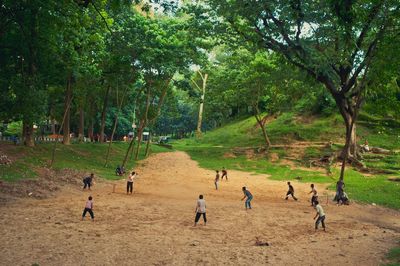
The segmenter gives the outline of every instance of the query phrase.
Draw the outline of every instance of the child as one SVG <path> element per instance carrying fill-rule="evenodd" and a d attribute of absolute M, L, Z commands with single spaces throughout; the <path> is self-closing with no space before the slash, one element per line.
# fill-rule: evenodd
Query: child
<path fill-rule="evenodd" d="M 84 210 L 82 216 L 82 221 L 88 211 L 91 217 L 91 220 L 94 222 L 93 204 L 92 198 L 93 200 L 92 196 L 89 196 L 88 199 L 88 201 L 86 202 Z"/>
<path fill-rule="evenodd" d="M 224 166 L 222 169 L 222 174 L 221 179 L 222 181 L 225 176 L 227 182 L 228 179 L 227 172 L 227 171 Z"/>
<path fill-rule="evenodd" d="M 311 184 L 311 192 L 310 190 L 309 194 L 313 193 L 312 195 L 311 202 L 311 206 L 315 206 L 315 203 L 318 199 L 318 195 L 316 190 L 314 184 Z"/>
<path fill-rule="evenodd" d="M 251 201 L 253 198 L 253 197 L 249 190 L 246 189 L 246 187 L 242 187 L 242 190 L 244 194 L 244 198 L 243 196 L 242 201 L 247 197 L 246 201 L 245 202 L 245 206 L 246 210 L 248 209 L 252 209 L 251 206 Z"/>
<path fill-rule="evenodd" d="M 83 190 L 84 190 L 87 186 L 89 190 L 91 190 L 92 180 L 93 182 L 94 175 L 92 172 L 91 175 L 89 177 L 85 177 L 83 180 L 84 185 Z"/>
<path fill-rule="evenodd" d="M 127 194 L 130 194 L 128 193 L 132 194 L 133 190 L 133 186 L 134 178 L 136 177 L 136 173 L 134 171 L 128 176 L 127 181 Z"/>
<path fill-rule="evenodd" d="M 319 229 L 318 228 L 319 223 L 322 223 L 323 230 L 326 231 L 325 225 L 324 220 L 325 222 L 325 214 L 323 209 L 321 205 L 320 206 L 318 201 L 315 201 L 315 208 L 317 212 L 314 218 L 314 221 L 318 216 L 318 218 L 315 223 L 315 230 Z"/>
<path fill-rule="evenodd" d="M 290 182 L 287 182 L 289 188 L 288 189 L 288 193 L 287 191 L 286 198 L 284 199 L 288 200 L 288 196 L 290 195 L 294 198 L 293 199 L 297 201 L 297 199 L 294 195 L 294 189 Z"/>
<path fill-rule="evenodd" d="M 219 172 L 220 171 L 216 170 L 216 176 L 214 184 L 215 182 L 215 186 L 216 190 L 218 190 L 218 186 L 220 175 L 219 176 Z"/>
<path fill-rule="evenodd" d="M 204 198 L 203 200 L 203 195 L 199 195 L 199 199 L 197 201 L 195 212 L 196 213 L 194 226 L 196 226 L 201 216 L 202 214 L 203 216 L 204 224 L 205 226 L 207 221 L 206 216 L 206 204 Z"/>

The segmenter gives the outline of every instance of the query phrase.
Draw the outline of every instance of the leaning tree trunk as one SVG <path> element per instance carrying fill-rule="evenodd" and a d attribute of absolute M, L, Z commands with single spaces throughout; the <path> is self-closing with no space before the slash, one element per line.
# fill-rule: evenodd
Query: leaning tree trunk
<path fill-rule="evenodd" d="M 70 107 L 71 107 L 69 103 L 70 103 L 72 96 L 72 85 L 71 87 L 72 78 L 70 75 L 67 80 L 67 84 L 65 96 L 64 106 L 65 120 L 63 126 L 63 144 L 66 145 L 70 145 Z"/>
<path fill-rule="evenodd" d="M 341 153 L 341 158 L 345 157 L 349 159 L 357 159 L 356 132 L 356 126 L 355 122 L 358 117 L 354 114 L 358 111 L 345 99 L 336 100 L 339 110 L 343 118 L 345 124 L 346 132 L 345 136 L 346 138 L 345 145 Z"/>
<path fill-rule="evenodd" d="M 202 91 L 200 102 L 199 109 L 197 126 L 196 133 L 199 136 L 201 136 L 201 131 L 202 123 L 204 108 L 205 93 L 207 80 L 208 79 L 208 75 L 207 73 L 203 75 L 199 72 L 202 79 L 202 84 L 201 93 Z M 197 84 L 196 85 L 197 87 Z"/>
<path fill-rule="evenodd" d="M 265 128 L 265 120 L 260 117 L 260 112 L 258 107 L 256 103 L 253 107 L 254 116 L 262 131 L 265 143 L 267 147 L 267 150 L 271 145 L 271 143 Z"/>
<path fill-rule="evenodd" d="M 106 113 L 108 102 L 108 97 L 111 87 L 109 86 L 107 86 L 106 92 L 103 104 L 103 108 L 101 116 L 100 134 L 100 138 L 99 142 L 102 143 L 103 143 L 105 138 L 104 137 L 105 123 Z"/>
<path fill-rule="evenodd" d="M 23 121 L 23 133 L 24 145 L 30 147 L 36 146 L 35 145 L 34 138 L 34 134 L 33 123 Z"/>

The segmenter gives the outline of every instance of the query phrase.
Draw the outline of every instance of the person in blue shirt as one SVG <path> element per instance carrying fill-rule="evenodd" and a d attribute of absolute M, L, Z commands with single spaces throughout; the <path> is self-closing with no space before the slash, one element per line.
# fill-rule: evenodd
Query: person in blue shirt
<path fill-rule="evenodd" d="M 253 197 L 249 190 L 246 189 L 246 187 L 242 187 L 242 190 L 244 194 L 244 198 L 243 196 L 242 201 L 247 197 L 246 201 L 245 202 L 245 206 L 246 210 L 248 209 L 252 209 L 251 206 L 251 201 L 253 198 Z"/>

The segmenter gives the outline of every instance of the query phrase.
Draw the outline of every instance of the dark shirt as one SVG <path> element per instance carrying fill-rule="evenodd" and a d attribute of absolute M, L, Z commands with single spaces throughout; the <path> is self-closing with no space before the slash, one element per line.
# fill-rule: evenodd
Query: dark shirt
<path fill-rule="evenodd" d="M 92 183 L 92 178 L 93 177 L 89 176 L 84 178 L 84 182 L 88 183 Z"/>
<path fill-rule="evenodd" d="M 290 192 L 294 192 L 294 189 L 292 185 L 289 185 L 289 190 Z"/>
<path fill-rule="evenodd" d="M 244 191 L 243 191 L 246 197 L 247 196 L 248 198 L 252 197 L 252 193 L 251 195 L 250 191 L 246 190 Z"/>

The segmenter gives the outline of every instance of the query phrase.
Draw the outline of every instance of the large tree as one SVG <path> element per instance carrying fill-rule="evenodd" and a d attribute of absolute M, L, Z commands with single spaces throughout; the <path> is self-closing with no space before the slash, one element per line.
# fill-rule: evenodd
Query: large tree
<path fill-rule="evenodd" d="M 253 0 L 244 2 L 237 0 L 207 0 L 203 6 L 208 13 L 223 17 L 223 21 L 229 29 L 260 48 L 274 51 L 282 55 L 295 66 L 299 67 L 324 85 L 333 97 L 342 116 L 346 127 L 346 143 L 342 153 L 342 157 L 356 160 L 357 156 L 355 122 L 357 118 L 365 89 L 370 77 L 370 71 L 374 64 L 381 48 L 380 44 L 387 34 L 395 32 L 398 41 L 399 33 L 399 12 L 400 6 L 396 0 L 369 0 L 357 1 L 343 0 L 313 1 L 309 0 L 299 1 L 288 0 L 262 1 Z M 340 178 L 343 178 L 343 170 Z"/>

